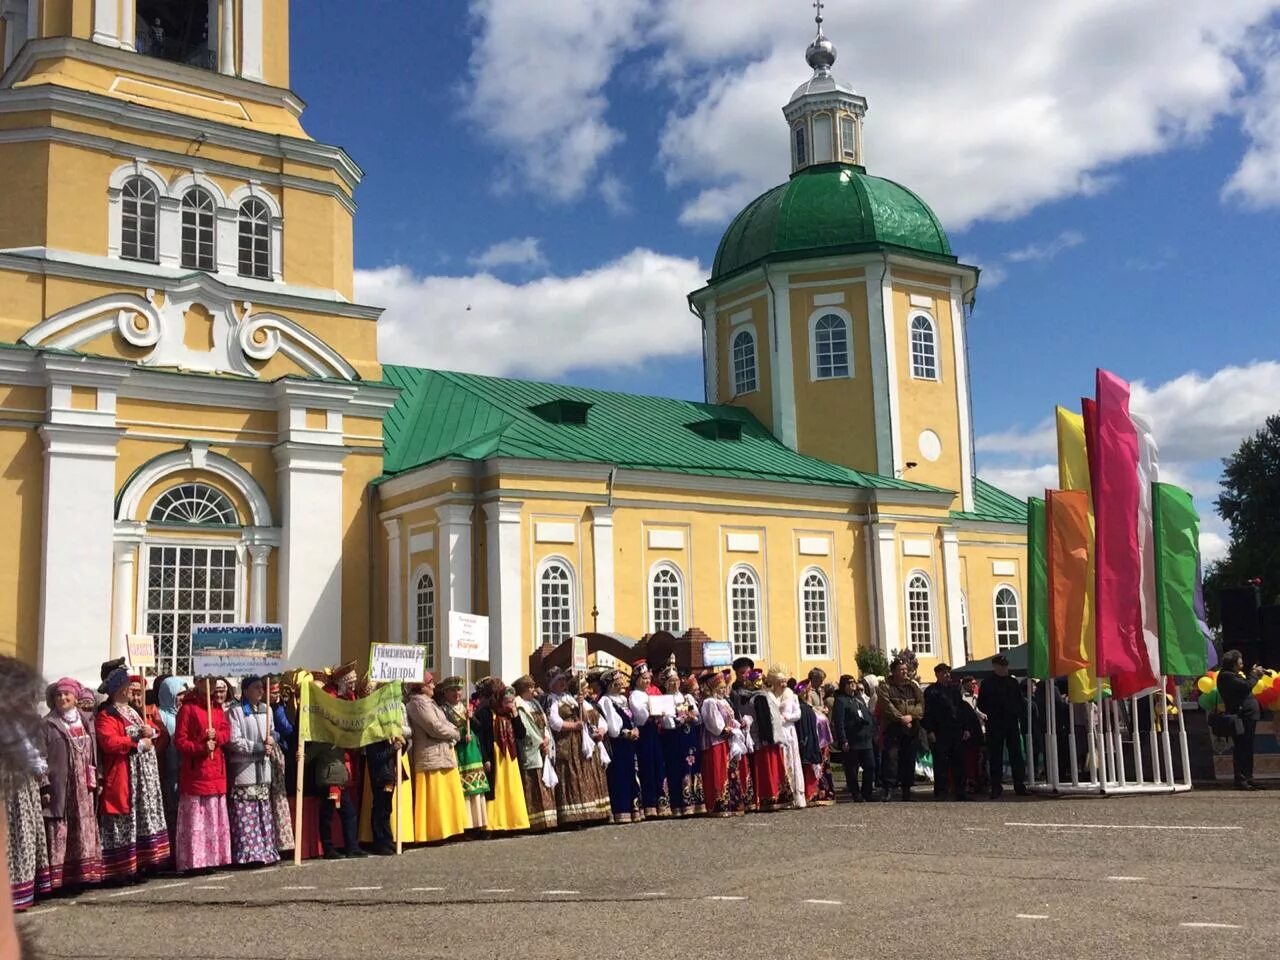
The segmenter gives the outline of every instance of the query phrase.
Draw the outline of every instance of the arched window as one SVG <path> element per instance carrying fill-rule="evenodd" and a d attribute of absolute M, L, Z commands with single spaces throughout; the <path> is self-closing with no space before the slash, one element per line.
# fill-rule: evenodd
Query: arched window
<path fill-rule="evenodd" d="M 181 200 L 181 264 L 184 268 L 211 271 L 216 269 L 215 246 L 215 203 L 212 196 L 203 188 L 193 187 L 185 192 Z"/>
<path fill-rule="evenodd" d="M 805 128 L 803 124 L 796 126 L 794 130 L 795 162 L 797 167 L 806 165 L 808 161 L 807 140 Z"/>
<path fill-rule="evenodd" d="M 933 627 L 933 617 L 930 582 L 927 576 L 920 572 L 914 572 L 908 578 L 906 588 L 907 620 L 907 637 L 909 649 L 919 655 L 934 656 Z"/>
<path fill-rule="evenodd" d="M 848 378 L 851 374 L 850 342 L 849 325 L 845 318 L 835 313 L 826 313 L 815 320 L 813 327 L 813 358 L 812 373 L 814 379 Z"/>
<path fill-rule="evenodd" d="M 551 643 L 557 645 L 573 635 L 573 586 L 572 573 L 567 563 L 556 558 L 545 562 L 538 579 L 539 643 Z"/>
<path fill-rule="evenodd" d="M 742 656 L 757 657 L 761 656 L 759 582 L 754 572 L 744 567 L 736 570 L 730 577 L 729 590 L 730 638 L 734 657 Z"/>
<path fill-rule="evenodd" d="M 265 202 L 257 198 L 249 198 L 240 205 L 238 219 L 238 273 L 242 276 L 270 280 L 272 276 L 270 230 L 270 210 Z"/>
<path fill-rule="evenodd" d="M 756 351 L 754 333 L 748 329 L 742 329 L 732 339 L 733 379 L 735 396 L 753 392 L 758 388 Z"/>
<path fill-rule="evenodd" d="M 856 157 L 856 138 L 854 121 L 852 117 L 846 114 L 840 117 L 840 130 L 842 157 L 846 160 L 853 161 Z"/>
<path fill-rule="evenodd" d="M 996 648 L 1000 652 L 1011 649 L 1021 644 L 1021 626 L 1018 595 L 1009 586 L 1000 586 L 996 591 L 994 597 L 994 616 Z"/>
<path fill-rule="evenodd" d="M 801 584 L 801 626 L 803 658 L 827 659 L 831 657 L 828 588 L 827 578 L 819 571 L 811 570 L 804 575 Z"/>
<path fill-rule="evenodd" d="M 135 176 L 126 181 L 121 191 L 122 202 L 121 239 L 120 256 L 125 259 L 157 263 L 158 201 L 156 187 L 143 176 Z"/>
<path fill-rule="evenodd" d="M 436 597 L 434 579 L 429 571 L 423 571 L 418 577 L 414 586 L 415 640 L 416 644 L 426 647 L 426 663 L 430 669 L 435 666 L 435 645 L 436 629 L 435 625 Z"/>
<path fill-rule="evenodd" d="M 682 582 L 678 569 L 670 563 L 661 563 L 652 570 L 650 585 L 650 619 L 652 631 L 664 631 L 678 635 L 683 631 L 682 613 L 683 615 Z"/>
<path fill-rule="evenodd" d="M 938 368 L 935 329 L 932 321 L 927 315 L 917 314 L 912 318 L 910 329 L 911 367 L 912 378 L 931 380 L 938 380 Z"/>
<path fill-rule="evenodd" d="M 213 526 L 237 525 L 239 521 L 236 509 L 231 501 L 225 494 L 213 487 L 202 483 L 184 483 L 169 489 L 156 500 L 149 513 L 148 520 L 155 523 Z"/>

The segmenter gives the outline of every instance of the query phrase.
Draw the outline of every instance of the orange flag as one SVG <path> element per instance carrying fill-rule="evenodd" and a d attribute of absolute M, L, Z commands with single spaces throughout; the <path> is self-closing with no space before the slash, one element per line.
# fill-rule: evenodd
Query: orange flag
<path fill-rule="evenodd" d="M 1047 559 L 1049 586 L 1049 658 L 1052 675 L 1060 676 L 1087 669 L 1089 662 L 1082 643 L 1090 568 L 1089 551 L 1091 536 L 1089 494 L 1084 491 L 1047 491 L 1046 525 L 1048 546 Z"/>

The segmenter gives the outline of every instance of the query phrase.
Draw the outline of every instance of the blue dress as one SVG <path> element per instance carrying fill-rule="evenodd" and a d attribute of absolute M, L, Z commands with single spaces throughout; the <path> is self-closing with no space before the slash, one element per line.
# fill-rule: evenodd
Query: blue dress
<path fill-rule="evenodd" d="M 645 817 L 669 817 L 672 812 L 667 780 L 667 770 L 661 735 L 658 728 L 658 722 L 651 718 L 640 727 L 640 739 L 635 742 L 640 784 L 642 808 Z"/>
<path fill-rule="evenodd" d="M 613 821 L 618 823 L 643 821 L 644 816 L 641 809 L 639 784 L 636 760 L 636 742 L 620 735 L 609 739 L 609 751 L 611 759 L 606 773 Z M 635 728 L 626 697 L 617 698 L 607 695 L 601 698 L 601 707 L 616 715 L 621 721 L 621 733 Z M 609 707 L 604 706 L 607 700 Z"/>

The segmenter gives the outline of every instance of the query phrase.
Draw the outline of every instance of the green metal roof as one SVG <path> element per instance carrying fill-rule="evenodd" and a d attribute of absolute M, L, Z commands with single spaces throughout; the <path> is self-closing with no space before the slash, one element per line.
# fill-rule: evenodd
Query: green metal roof
<path fill-rule="evenodd" d="M 748 411 L 737 407 L 595 390 L 564 385 L 390 365 L 382 366 L 385 380 L 400 388 L 399 399 L 384 418 L 384 478 L 446 458 L 481 460 L 498 457 L 609 464 L 627 468 L 685 474 L 860 488 L 944 492 L 941 488 L 863 473 L 797 453 L 776 440 Z M 552 423 L 531 409 L 559 400 L 590 404 L 586 424 Z M 718 433 L 692 427 L 712 421 L 730 421 L 741 426 L 740 439 L 712 439 Z"/>
<path fill-rule="evenodd" d="M 952 519 L 1018 524 L 1025 525 L 1027 517 L 1027 503 L 976 477 L 973 482 L 974 504 L 974 511 L 951 511 Z"/>
<path fill-rule="evenodd" d="M 788 182 L 774 188 L 754 200 L 731 222 L 717 250 L 711 280 L 717 280 L 772 258 L 861 252 L 869 250 L 897 249 L 954 262 L 948 239 L 937 217 L 917 195 L 893 181 L 868 175 L 862 167 L 846 164 L 827 164 L 798 171 Z"/>

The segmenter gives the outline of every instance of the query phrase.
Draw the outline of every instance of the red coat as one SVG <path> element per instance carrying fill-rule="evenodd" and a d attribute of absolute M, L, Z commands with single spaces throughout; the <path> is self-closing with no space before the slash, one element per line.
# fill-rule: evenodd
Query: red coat
<path fill-rule="evenodd" d="M 178 785 L 180 795 L 201 796 L 225 795 L 227 791 L 227 775 L 225 761 L 221 747 L 230 741 L 230 725 L 222 708 L 215 704 L 213 708 L 213 722 L 210 724 L 203 697 L 195 697 L 188 700 L 178 711 L 173 740 L 179 756 Z M 211 726 L 215 730 L 217 749 L 210 753 L 207 745 L 206 732 Z"/>
<path fill-rule="evenodd" d="M 101 813 L 107 815 L 131 814 L 130 769 L 130 758 L 136 749 L 136 741 L 129 735 L 127 722 L 109 705 L 96 714 L 95 723 L 99 762 L 101 766 L 98 774 L 102 789 L 100 800 Z"/>

